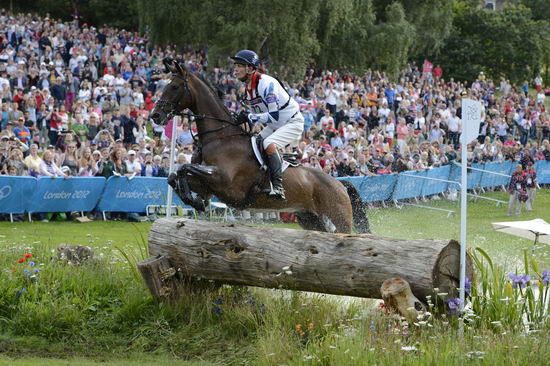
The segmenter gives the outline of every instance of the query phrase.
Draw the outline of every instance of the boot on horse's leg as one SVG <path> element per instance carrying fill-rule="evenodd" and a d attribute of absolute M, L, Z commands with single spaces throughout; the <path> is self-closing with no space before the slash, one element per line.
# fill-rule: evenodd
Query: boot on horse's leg
<path fill-rule="evenodd" d="M 204 212 L 206 208 L 205 201 L 198 197 L 193 197 L 189 184 L 186 179 L 182 176 L 172 172 L 168 178 L 168 183 L 174 190 L 184 203 L 190 205 L 195 209 L 200 212 Z"/>
<path fill-rule="evenodd" d="M 284 200 L 286 199 L 284 190 L 283 186 L 282 175 L 282 162 L 276 150 L 275 153 L 267 155 L 267 160 L 269 169 L 271 184 L 271 189 L 268 193 L 269 197 L 275 200 Z"/>

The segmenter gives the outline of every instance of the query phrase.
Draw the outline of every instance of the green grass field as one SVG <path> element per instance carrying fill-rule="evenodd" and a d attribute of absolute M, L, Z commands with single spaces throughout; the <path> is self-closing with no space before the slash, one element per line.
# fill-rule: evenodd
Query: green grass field
<path fill-rule="evenodd" d="M 276 290 L 238 288 L 226 286 L 217 291 L 196 293 L 171 306 L 155 304 L 138 276 L 131 268 L 133 263 L 141 258 L 151 223 L 99 222 L 83 223 L 0 223 L 0 365 L 239 365 L 379 365 L 484 364 L 529 365 L 548 364 L 550 353 L 548 328 L 526 333 L 491 325 L 466 329 L 464 337 L 457 339 L 457 330 L 444 321 L 434 321 L 421 331 L 408 331 L 398 327 L 378 311 L 372 309 L 372 301 Z M 523 249 L 532 249 L 532 242 L 493 231 L 491 222 L 542 218 L 550 223 L 550 190 L 538 191 L 533 213 L 525 213 L 519 218 L 506 216 L 506 206 L 496 207 L 493 202 L 481 200 L 468 203 L 468 246 L 483 248 L 510 273 L 522 268 Z M 369 214 L 374 234 L 397 238 L 420 238 L 459 239 L 460 211 L 458 202 L 440 200 L 419 203 L 429 206 L 455 210 L 456 214 L 450 218 L 441 212 L 412 207 L 372 209 Z M 95 265 L 75 267 L 53 262 L 54 250 L 60 243 L 89 245 L 100 259 Z M 535 255 L 542 268 L 550 269 L 550 245 L 535 249 Z M 33 267 L 27 262 L 17 263 L 25 253 L 32 253 Z M 22 272 L 39 268 L 35 279 L 31 280 Z M 488 193 L 489 197 L 507 200 L 507 193 Z"/>

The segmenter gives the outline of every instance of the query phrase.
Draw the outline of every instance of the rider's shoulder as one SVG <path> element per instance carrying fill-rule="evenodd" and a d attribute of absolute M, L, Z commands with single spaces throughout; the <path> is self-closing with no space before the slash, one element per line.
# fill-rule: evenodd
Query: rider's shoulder
<path fill-rule="evenodd" d="M 272 84 L 273 83 L 277 84 L 279 82 L 278 81 L 275 77 L 265 74 L 261 74 L 261 76 L 259 79 L 259 85 L 258 83 L 259 88 L 266 88 Z"/>

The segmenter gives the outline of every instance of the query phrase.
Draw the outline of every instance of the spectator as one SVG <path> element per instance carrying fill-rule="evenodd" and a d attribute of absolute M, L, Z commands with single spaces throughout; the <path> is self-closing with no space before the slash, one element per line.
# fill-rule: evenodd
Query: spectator
<path fill-rule="evenodd" d="M 521 164 L 517 164 L 516 169 L 512 175 L 511 179 L 508 185 L 508 191 L 510 195 L 510 199 L 509 199 L 507 215 L 511 216 L 515 206 L 515 215 L 518 216 L 521 214 L 521 208 L 522 202 L 527 201 L 528 197 L 526 189 L 527 189 L 526 182 L 526 175 Z"/>

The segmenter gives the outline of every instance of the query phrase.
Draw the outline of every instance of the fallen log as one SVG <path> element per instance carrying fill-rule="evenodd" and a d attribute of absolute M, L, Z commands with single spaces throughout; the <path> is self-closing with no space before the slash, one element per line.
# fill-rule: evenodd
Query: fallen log
<path fill-rule="evenodd" d="M 313 231 L 259 227 L 176 218 L 168 219 L 164 218 L 156 221 L 149 232 L 149 249 L 151 257 L 167 259 L 177 275 L 170 278 L 180 281 L 184 279 L 204 279 L 228 284 L 288 289 L 369 298 L 382 298 L 381 286 L 388 279 L 398 277 L 409 282 L 412 293 L 425 304 L 427 296 L 435 292 L 444 293 L 443 298 L 458 296 L 459 274 L 459 244 L 454 240 L 438 240 L 424 239 L 404 240 L 379 237 L 368 234 L 354 235 L 325 233 Z M 467 275 L 472 278 L 472 261 L 467 257 Z M 154 289 L 163 287 L 158 284 L 149 287 L 156 298 L 163 298 Z M 143 275 L 161 272 L 140 268 Z M 146 266 L 150 259 L 140 263 L 140 267 Z M 155 283 L 151 279 L 145 278 L 147 283 Z M 177 296 L 173 290 L 167 292 Z M 169 269 L 163 266 L 164 273 Z"/>

